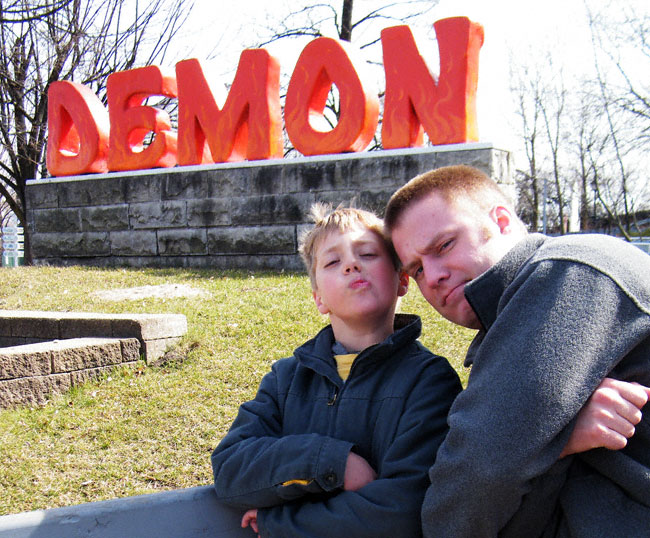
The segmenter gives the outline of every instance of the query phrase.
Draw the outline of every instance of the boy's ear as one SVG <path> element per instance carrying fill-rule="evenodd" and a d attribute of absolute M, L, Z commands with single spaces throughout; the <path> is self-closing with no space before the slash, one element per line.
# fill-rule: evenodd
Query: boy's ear
<path fill-rule="evenodd" d="M 490 212 L 490 218 L 496 223 L 500 230 L 501 234 L 505 235 L 509 234 L 512 230 L 511 224 L 513 219 L 513 217 L 509 209 L 504 206 L 495 206 Z"/>
<path fill-rule="evenodd" d="M 318 310 L 321 314 L 325 315 L 329 313 L 329 309 L 322 301 L 321 297 L 318 293 L 317 290 L 313 290 L 312 293 L 315 302 Z"/>
<path fill-rule="evenodd" d="M 409 278 L 408 274 L 404 271 L 400 271 L 399 278 L 398 293 L 398 297 L 402 297 L 407 293 L 408 289 L 409 282 Z"/>

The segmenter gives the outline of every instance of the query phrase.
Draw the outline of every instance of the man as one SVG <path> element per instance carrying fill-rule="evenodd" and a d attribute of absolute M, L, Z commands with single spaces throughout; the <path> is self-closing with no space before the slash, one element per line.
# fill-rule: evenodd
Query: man
<path fill-rule="evenodd" d="M 422 511 L 424 535 L 434 537 L 545 536 L 650 536 L 650 419 L 643 416 L 625 449 L 614 451 L 602 448 L 567 457 L 561 457 L 576 450 L 564 449 L 579 412 L 599 384 L 607 377 L 650 385 L 650 257 L 622 241 L 598 234 L 554 238 L 528 233 L 497 185 L 480 171 L 466 166 L 452 166 L 429 172 L 410 181 L 393 195 L 386 209 L 385 224 L 406 271 L 415 279 L 426 300 L 448 320 L 479 331 L 467 354 L 466 365 L 473 367 L 466 390 L 455 400 L 449 415 L 450 431 L 430 472 L 431 484 Z M 626 415 L 625 405 L 643 407 L 650 390 L 627 384 L 632 390 L 621 404 L 621 415 Z M 626 445 L 625 436 L 616 433 L 621 417 L 612 417 L 612 449 Z"/>

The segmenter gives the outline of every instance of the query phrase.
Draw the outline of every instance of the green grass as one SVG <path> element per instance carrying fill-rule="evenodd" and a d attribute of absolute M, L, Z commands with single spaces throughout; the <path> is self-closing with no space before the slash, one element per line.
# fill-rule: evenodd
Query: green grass
<path fill-rule="evenodd" d="M 241 402 L 254 396 L 259 381 L 275 359 L 290 355 L 295 347 L 315 334 L 327 321 L 314 308 L 306 275 L 182 270 L 150 270 L 31 267 L 0 269 L 0 309 L 147 313 L 183 313 L 188 318 L 188 333 L 180 345 L 182 360 L 157 368 L 141 365 L 135 369 L 118 369 L 103 378 L 72 389 L 69 393 L 54 397 L 43 407 L 0 410 L 0 515 L 211 483 L 210 453 L 227 430 Z M 473 332 L 458 328 L 440 318 L 423 300 L 415 288 L 403 299 L 401 311 L 419 313 L 424 319 L 422 342 L 432 350 L 449 358 L 464 380 L 467 374 L 460 365 Z M 107 302 L 92 295 L 99 290 L 172 283 L 189 285 L 210 293 L 208 297 Z"/>

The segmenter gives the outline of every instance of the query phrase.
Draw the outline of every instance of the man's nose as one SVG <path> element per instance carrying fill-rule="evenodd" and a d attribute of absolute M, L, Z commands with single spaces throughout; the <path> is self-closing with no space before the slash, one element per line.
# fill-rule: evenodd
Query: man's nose
<path fill-rule="evenodd" d="M 426 284 L 429 288 L 435 288 L 439 286 L 447 277 L 447 273 L 441 265 L 436 263 L 430 262 L 429 263 L 425 262 L 423 265 L 422 269 L 424 273 L 424 280 Z"/>

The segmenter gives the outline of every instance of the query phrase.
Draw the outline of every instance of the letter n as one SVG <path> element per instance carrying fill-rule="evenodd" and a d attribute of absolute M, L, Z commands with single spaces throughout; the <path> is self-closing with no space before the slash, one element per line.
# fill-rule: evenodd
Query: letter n
<path fill-rule="evenodd" d="M 46 163 L 49 173 L 54 176 L 78 175 L 88 173 L 100 173 L 109 171 L 107 161 L 109 133 L 109 119 L 107 111 L 97 96 L 88 88 L 80 84 L 68 81 L 58 81 L 51 84 L 48 91 L 48 140 L 46 158 Z"/>
<path fill-rule="evenodd" d="M 440 76 L 437 82 L 419 53 L 411 32 L 407 26 L 398 26 L 384 29 L 381 33 L 386 77 L 386 88 L 382 129 L 382 144 L 384 149 L 404 148 L 422 145 L 424 128 L 432 144 L 437 145 L 469 142 L 478 140 L 478 131 L 476 117 L 476 93 L 478 78 L 478 59 L 483 40 L 483 27 L 465 17 L 455 17 L 437 21 L 434 25 L 438 43 L 440 62 Z"/>
<path fill-rule="evenodd" d="M 170 118 L 166 112 L 150 106 L 143 106 L 142 103 L 150 96 L 176 97 L 177 93 L 175 77 L 165 75 L 158 66 L 149 66 L 111 74 L 107 80 L 107 93 L 111 126 L 109 156 L 109 169 L 113 171 L 145 169 L 160 167 L 171 167 L 176 165 L 176 133 L 171 130 Z M 154 135 L 149 145 L 143 144 L 149 134 Z"/>
<path fill-rule="evenodd" d="M 263 49 L 251 49 L 242 52 L 234 80 L 222 109 L 205 78 L 200 62 L 195 59 L 184 60 L 176 64 L 179 99 L 178 144 L 178 161 L 180 165 L 187 165 L 218 162 L 279 158 L 283 157 L 283 148 L 279 86 L 279 62 Z"/>

